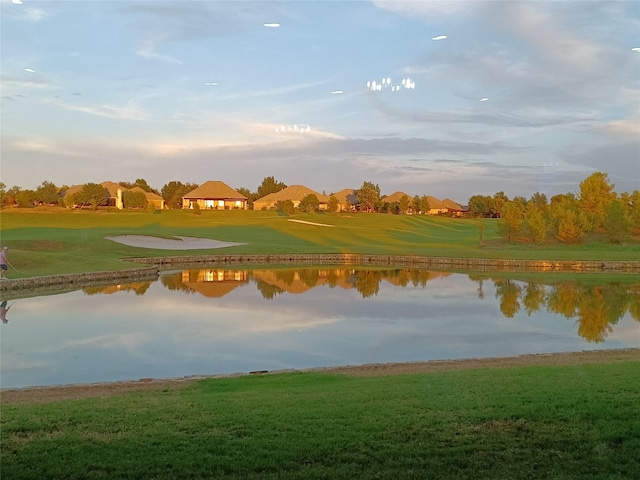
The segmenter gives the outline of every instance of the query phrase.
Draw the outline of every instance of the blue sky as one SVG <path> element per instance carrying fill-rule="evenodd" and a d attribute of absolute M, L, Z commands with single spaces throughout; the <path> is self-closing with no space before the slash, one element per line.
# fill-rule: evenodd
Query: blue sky
<path fill-rule="evenodd" d="M 510 197 L 541 192 L 550 195 L 578 191 L 579 182 L 595 171 L 605 171 L 618 192 L 640 189 L 640 52 L 631 50 L 640 46 L 640 2 L 558 1 L 257 1 L 21 1 L 1 0 L 1 180 L 9 187 L 36 188 L 44 179 L 62 185 L 142 179 L 158 190 L 171 180 L 200 183 L 213 179 L 255 191 L 267 175 L 290 185 L 299 183 L 326 194 L 372 182 L 379 185 L 383 194 L 432 195 L 465 203 L 471 195 L 503 191 Z M 372 91 L 366 83 L 384 79 L 396 86 L 408 78 L 416 87 Z"/>

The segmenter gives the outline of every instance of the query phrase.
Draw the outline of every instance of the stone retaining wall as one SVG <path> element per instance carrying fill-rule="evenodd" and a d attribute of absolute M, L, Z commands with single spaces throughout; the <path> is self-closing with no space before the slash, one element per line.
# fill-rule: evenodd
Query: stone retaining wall
<path fill-rule="evenodd" d="M 132 269 L 102 272 L 67 274 L 6 280 L 0 281 L 0 292 L 16 292 L 23 290 L 47 289 L 60 290 L 72 286 L 85 287 L 111 284 L 124 281 L 153 280 L 158 277 L 160 268 L 199 267 L 203 265 L 229 266 L 238 265 L 318 265 L 400 266 L 419 268 L 432 268 L 442 270 L 468 271 L 541 272 L 577 272 L 592 273 L 599 272 L 640 274 L 640 261 L 581 261 L 559 260 L 555 261 L 537 260 L 491 259 L 359 254 L 235 254 L 233 255 L 213 255 L 130 258 L 126 260 L 154 266 Z"/>
<path fill-rule="evenodd" d="M 640 273 L 640 260 L 634 261 L 583 261 L 561 260 L 554 261 L 538 260 L 490 259 L 414 256 L 352 254 L 278 254 L 274 255 L 254 254 L 234 254 L 232 255 L 217 255 L 181 256 L 142 258 L 131 258 L 127 260 L 142 263 L 150 263 L 163 267 L 178 267 L 186 265 L 249 265 L 282 264 L 345 265 L 375 265 L 379 266 L 390 265 L 437 268 L 442 269 L 482 271 L 510 271 L 519 272 L 523 271 L 546 272 L 601 272 L 624 273 Z"/>
<path fill-rule="evenodd" d="M 35 290 L 42 294 L 51 293 L 59 293 L 65 289 L 69 291 L 74 289 L 102 285 L 111 285 L 123 281 L 133 281 L 156 280 L 159 275 L 159 268 L 155 266 L 123 270 L 83 273 L 65 274 L 46 276 L 4 280 L 0 281 L 0 291 L 6 294 L 15 293 L 28 290 L 31 294 Z M 13 299 L 17 295 L 11 295 Z"/>

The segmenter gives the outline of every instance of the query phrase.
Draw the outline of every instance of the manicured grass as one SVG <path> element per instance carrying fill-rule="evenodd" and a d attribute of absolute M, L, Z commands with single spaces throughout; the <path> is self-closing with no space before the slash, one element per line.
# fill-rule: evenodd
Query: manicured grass
<path fill-rule="evenodd" d="M 325 373 L 300 373 L 204 380 L 182 388 L 122 394 L 117 396 L 42 404 L 2 405 L 2 477 L 11 479 L 62 478 L 70 479 L 105 478 L 343 479 L 473 479 L 486 478 L 625 479 L 640 478 L 640 425 L 638 361 L 596 365 L 486 369 L 364 378 Z"/>
<path fill-rule="evenodd" d="M 495 220 L 459 219 L 432 217 L 371 214 L 299 214 L 290 218 L 330 225 L 326 227 L 287 221 L 289 217 L 268 211 L 203 211 L 200 216 L 188 211 L 163 211 L 160 215 L 142 211 L 101 210 L 94 212 L 85 210 L 37 209 L 6 209 L 1 212 L 0 242 L 10 246 L 10 261 L 20 272 L 11 271 L 12 278 L 65 273 L 130 268 L 131 264 L 122 260 L 131 257 L 213 253 L 356 253 L 494 258 L 604 260 L 634 260 L 640 258 L 640 242 L 634 238 L 624 245 L 613 245 L 601 240 L 578 246 L 568 246 L 555 243 L 537 247 L 526 244 L 503 244 L 495 234 Z M 178 235 L 200 237 L 247 244 L 230 248 L 179 252 L 134 248 L 115 243 L 104 238 L 124 234 L 151 235 L 165 237 Z M 483 247 L 478 242 L 478 226 L 480 222 L 486 223 Z"/>

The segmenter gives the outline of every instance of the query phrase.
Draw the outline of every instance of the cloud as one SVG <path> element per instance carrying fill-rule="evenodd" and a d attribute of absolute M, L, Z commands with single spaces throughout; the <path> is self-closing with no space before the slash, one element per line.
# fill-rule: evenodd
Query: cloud
<path fill-rule="evenodd" d="M 31 7 L 26 7 L 25 10 L 25 18 L 30 21 L 35 22 L 39 22 L 44 19 L 48 17 L 50 14 L 44 10 L 39 8 Z"/>
<path fill-rule="evenodd" d="M 51 103 L 58 107 L 72 111 L 80 112 L 100 117 L 113 119 L 116 120 L 131 120 L 138 121 L 145 120 L 149 117 L 144 111 L 133 102 L 131 101 L 125 106 L 104 105 L 88 106 L 84 106 L 74 105 L 59 101 L 51 102 Z"/>

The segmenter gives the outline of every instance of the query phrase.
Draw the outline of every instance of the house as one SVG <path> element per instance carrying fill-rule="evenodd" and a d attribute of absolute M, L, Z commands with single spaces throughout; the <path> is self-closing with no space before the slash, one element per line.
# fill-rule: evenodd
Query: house
<path fill-rule="evenodd" d="M 354 211 L 356 206 L 358 202 L 354 189 L 344 189 L 338 192 L 334 193 L 333 192 L 330 196 L 336 197 L 338 201 L 338 212 L 347 212 Z"/>
<path fill-rule="evenodd" d="M 468 207 L 464 207 L 450 199 L 446 197 L 446 199 L 442 201 L 443 205 L 447 208 L 448 213 L 456 217 L 460 217 L 468 212 Z"/>
<path fill-rule="evenodd" d="M 402 197 L 406 196 L 408 200 L 408 208 L 407 213 L 414 213 L 413 204 L 413 197 L 401 191 L 398 191 L 388 196 L 386 196 L 381 199 L 383 204 L 388 204 L 390 205 L 396 203 L 400 203 Z"/>
<path fill-rule="evenodd" d="M 291 200 L 296 208 L 298 207 L 302 199 L 311 194 L 315 195 L 319 199 L 319 204 L 318 208 L 321 210 L 326 210 L 329 197 L 325 195 L 316 192 L 307 187 L 300 185 L 293 185 L 283 189 L 278 192 L 272 193 L 254 201 L 253 206 L 254 210 L 268 210 L 275 207 L 279 201 Z"/>
<path fill-rule="evenodd" d="M 440 214 L 447 213 L 448 210 L 443 201 L 436 198 L 432 196 L 427 196 L 427 201 L 428 199 L 430 209 L 427 213 L 430 215 L 436 215 Z"/>
<path fill-rule="evenodd" d="M 222 210 L 235 209 L 246 210 L 248 198 L 221 181 L 207 181 L 202 185 L 183 196 L 183 209 L 188 209 L 193 208 L 196 204 L 203 209 L 209 209 Z"/>
<path fill-rule="evenodd" d="M 149 203 L 159 209 L 164 209 L 165 203 L 164 199 L 158 194 L 151 192 L 147 192 L 139 186 L 129 189 L 128 189 L 114 182 L 106 181 L 99 184 L 99 185 L 105 188 L 106 202 L 101 206 L 116 207 L 120 209 L 124 209 L 123 197 L 123 193 L 127 191 L 136 192 L 143 192 Z M 80 191 L 85 185 L 76 185 L 69 188 L 65 191 L 65 196 L 72 195 Z"/>

